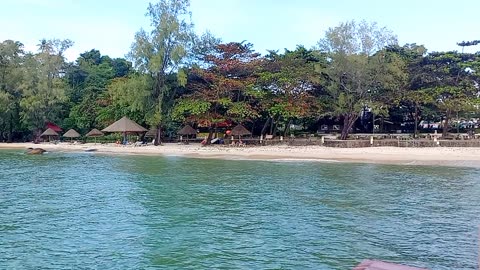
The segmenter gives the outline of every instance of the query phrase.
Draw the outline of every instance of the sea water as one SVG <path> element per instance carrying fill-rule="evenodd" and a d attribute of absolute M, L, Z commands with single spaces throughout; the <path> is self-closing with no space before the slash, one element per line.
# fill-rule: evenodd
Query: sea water
<path fill-rule="evenodd" d="M 476 269 L 480 212 L 480 169 L 468 168 L 305 162 L 235 161 L 154 156 L 116 156 L 91 153 L 50 153 L 40 156 L 25 155 L 22 151 L 2 150 L 0 154 L 0 269 L 310 269 L 350 269 L 364 259 L 377 259 L 436 269 Z"/>

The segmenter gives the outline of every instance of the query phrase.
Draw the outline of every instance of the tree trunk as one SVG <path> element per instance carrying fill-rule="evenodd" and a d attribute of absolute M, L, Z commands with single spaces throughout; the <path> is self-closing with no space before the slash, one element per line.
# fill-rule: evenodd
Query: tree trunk
<path fill-rule="evenodd" d="M 273 133 L 275 122 L 273 117 L 271 117 L 270 130 L 269 134 L 271 135 L 275 135 Z"/>
<path fill-rule="evenodd" d="M 291 118 L 287 123 L 287 124 L 284 129 L 283 136 L 286 137 L 287 137 L 287 133 L 289 130 L 290 125 L 292 121 Z"/>
<path fill-rule="evenodd" d="M 448 130 L 448 126 L 450 118 L 450 113 L 448 109 L 446 112 L 445 120 L 442 131 L 442 136 L 445 137 L 447 136 Z"/>
<path fill-rule="evenodd" d="M 272 125 L 272 129 L 271 134 L 275 137 L 276 135 L 277 127 L 280 120 L 281 116 L 279 115 Z"/>
<path fill-rule="evenodd" d="M 156 132 L 154 145 L 157 146 L 162 144 L 161 139 L 162 134 L 162 130 L 161 125 L 158 125 L 156 129 Z"/>
<path fill-rule="evenodd" d="M 415 103 L 415 107 L 414 120 L 414 138 L 417 138 L 418 130 L 418 107 L 417 103 Z"/>
<path fill-rule="evenodd" d="M 353 126 L 358 117 L 358 115 L 354 113 L 349 113 L 345 115 L 344 120 L 344 124 L 341 135 L 341 140 L 346 140 L 348 137 L 350 130 Z"/>
<path fill-rule="evenodd" d="M 346 140 L 348 136 L 349 132 L 349 117 L 346 115 L 344 118 L 344 122 L 341 134 L 341 140 Z"/>
<path fill-rule="evenodd" d="M 372 109 L 372 134 L 376 133 L 375 132 L 375 114 Z"/>
<path fill-rule="evenodd" d="M 7 138 L 7 143 L 12 143 L 13 141 L 13 132 L 11 129 L 8 133 Z"/>
<path fill-rule="evenodd" d="M 384 116 L 381 116 L 380 132 L 380 133 L 384 133 L 385 129 L 384 128 Z"/>
<path fill-rule="evenodd" d="M 13 125 L 14 127 L 13 117 L 10 117 L 8 133 L 7 138 L 7 143 L 12 143 L 13 141 Z"/>
<path fill-rule="evenodd" d="M 265 123 L 262 129 L 261 134 L 261 135 L 265 136 L 267 131 L 267 129 L 272 118 L 270 116 Z"/>
<path fill-rule="evenodd" d="M 211 126 L 209 129 L 209 133 L 206 140 L 205 145 L 210 145 L 211 143 L 212 137 L 213 139 L 214 129 L 215 131 L 214 127 Z"/>
<path fill-rule="evenodd" d="M 461 133 L 460 132 L 460 124 L 459 117 L 459 113 L 457 110 L 456 114 L 457 122 L 457 134 Z"/>
<path fill-rule="evenodd" d="M 35 131 L 33 133 L 34 143 L 37 144 L 35 143 L 40 143 L 41 136 L 40 138 L 40 136 L 42 131 L 39 129 L 35 129 Z"/>

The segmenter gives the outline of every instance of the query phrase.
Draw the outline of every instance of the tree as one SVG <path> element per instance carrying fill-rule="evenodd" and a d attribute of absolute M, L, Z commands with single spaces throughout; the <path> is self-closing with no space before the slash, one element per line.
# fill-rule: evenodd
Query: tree
<path fill-rule="evenodd" d="M 445 137 L 448 132 L 450 120 L 455 113 L 472 109 L 473 105 L 478 98 L 478 79 L 476 74 L 472 70 L 473 65 L 478 62 L 475 55 L 469 54 L 463 54 L 456 52 L 436 52 L 430 54 L 424 58 L 421 64 L 421 68 L 418 73 L 422 75 L 418 79 L 417 84 L 421 86 L 421 89 L 430 95 L 430 99 L 440 112 L 443 119 L 443 128 L 442 133 Z"/>
<path fill-rule="evenodd" d="M 151 102 L 150 96 L 151 92 L 152 79 L 150 76 L 141 74 L 133 74 L 128 77 L 122 77 L 114 79 L 108 86 L 108 91 L 100 96 L 101 103 L 107 104 L 99 110 L 98 116 L 96 120 L 101 124 L 106 125 L 119 118 L 126 116 L 135 121 L 141 123 L 145 121 L 145 115 L 152 112 L 147 111 L 148 107 L 148 102 Z"/>
<path fill-rule="evenodd" d="M 278 123 L 282 120 L 285 125 L 283 135 L 285 136 L 292 121 L 306 118 L 318 115 L 321 110 L 319 100 L 314 96 L 320 82 L 317 70 L 326 64 L 318 55 L 302 46 L 297 46 L 296 50 L 292 51 L 286 50 L 283 55 L 271 50 L 263 64 L 264 69 L 259 74 L 258 84 L 262 90 L 262 95 L 257 96 L 261 106 L 268 116 L 262 131 L 263 136 L 267 133 L 268 126 L 270 126 L 270 134 L 274 134 Z"/>
<path fill-rule="evenodd" d="M 419 122 L 422 118 L 422 110 L 424 106 L 433 102 L 432 96 L 426 91 L 424 91 L 421 81 L 425 74 L 422 73 L 421 63 L 422 63 L 426 54 L 427 50 L 424 46 L 413 43 L 414 44 L 407 44 L 403 46 L 389 46 L 386 50 L 397 55 L 406 63 L 408 71 L 408 84 L 405 91 L 400 95 L 396 95 L 397 101 L 402 107 L 407 107 L 408 109 L 409 118 L 414 120 L 414 138 L 416 138 L 418 133 L 418 128 Z"/>
<path fill-rule="evenodd" d="M 480 40 L 475 40 L 471 41 L 464 41 L 457 43 L 457 45 L 462 47 L 462 54 L 464 51 L 464 47 L 475 46 L 479 44 L 480 44 Z"/>
<path fill-rule="evenodd" d="M 198 123 L 209 128 L 209 135 L 207 140 L 207 144 L 210 142 L 217 124 L 228 119 L 232 119 L 238 122 L 248 121 L 258 117 L 258 110 L 253 102 L 256 90 L 254 89 L 255 79 L 255 70 L 259 65 L 259 54 L 254 52 L 250 43 L 231 42 L 231 43 L 217 45 L 216 49 L 213 53 L 206 55 L 205 59 L 207 68 L 195 67 L 191 70 L 191 74 L 188 81 L 187 87 L 191 92 L 186 94 L 178 100 L 174 109 L 174 115 L 177 120 L 185 120 Z"/>
<path fill-rule="evenodd" d="M 380 120 L 381 127 L 383 127 L 384 118 L 388 116 L 391 108 L 397 106 L 404 95 L 408 88 L 408 67 L 406 62 L 400 55 L 391 52 L 386 48 L 381 50 L 380 50 L 370 57 L 369 64 L 369 76 L 371 76 L 372 82 L 370 88 L 367 92 L 367 102 L 364 110 L 370 110 L 372 117 L 372 132 L 375 132 L 375 121 Z M 377 115 L 381 119 L 375 119 Z"/>
<path fill-rule="evenodd" d="M 320 51 L 327 54 L 329 65 L 323 72 L 327 78 L 328 85 L 327 89 L 330 95 L 333 114 L 340 116 L 344 123 L 340 139 L 347 139 L 349 133 L 360 114 L 368 106 L 377 102 L 377 97 L 388 96 L 386 92 L 395 90 L 393 85 L 387 85 L 393 82 L 396 77 L 403 77 L 403 68 L 400 60 L 394 56 L 386 57 L 385 52 L 380 52 L 388 45 L 393 45 L 397 43 L 396 37 L 387 28 L 379 28 L 376 23 L 368 23 L 364 21 L 358 23 L 353 21 L 342 23 L 336 27 L 328 29 L 324 38 L 320 40 L 318 44 Z M 390 65 L 399 65 L 394 68 Z M 378 75 L 379 70 L 383 71 Z"/>
<path fill-rule="evenodd" d="M 55 39 L 53 40 L 42 40 L 39 46 L 39 51 L 36 55 L 26 54 L 23 67 L 25 76 L 22 86 L 22 92 L 23 98 L 20 103 L 21 109 L 21 120 L 24 125 L 38 135 L 40 130 L 44 127 L 46 121 L 52 121 L 59 120 L 59 116 L 62 108 L 62 104 L 67 100 L 65 92 L 67 86 L 61 77 L 64 72 L 65 62 L 63 54 L 73 43 L 69 40 L 62 40 Z"/>
<path fill-rule="evenodd" d="M 207 31 L 202 34 L 202 35 L 194 37 L 190 55 L 189 56 L 189 66 L 196 66 L 204 68 L 207 68 L 208 66 L 207 56 L 213 54 L 218 46 L 222 43 L 221 39 L 217 38 L 211 32 Z"/>
<path fill-rule="evenodd" d="M 75 128 L 86 131 L 98 125 L 97 118 L 100 112 L 104 107 L 111 104 L 100 104 L 100 99 L 106 95 L 107 87 L 114 78 L 125 77 L 131 72 L 131 63 L 122 58 L 112 59 L 107 56 L 102 56 L 99 50 L 93 49 L 81 54 L 74 64 L 70 64 L 66 69 L 64 78 L 69 87 L 68 89 L 69 105 L 67 109 L 69 112 L 68 116 L 64 121 L 65 128 Z M 109 121 L 117 120 L 116 118 L 110 119 L 109 117 Z"/>
<path fill-rule="evenodd" d="M 190 21 L 189 0 L 162 0 L 155 4 L 149 4 L 147 14 L 150 18 L 152 29 L 149 33 L 142 29 L 136 33 L 134 42 L 129 55 L 138 71 L 147 74 L 153 78 L 152 88 L 149 98 L 151 107 L 147 108 L 150 112 L 146 120 L 151 126 L 156 126 L 157 130 L 155 144 L 159 145 L 162 132 L 162 128 L 169 118 L 171 106 L 177 85 L 185 85 L 186 81 L 186 77 L 185 73 L 181 68 L 186 59 L 188 52 L 193 40 L 193 25 Z M 175 85 L 167 85 L 167 77 L 177 72 L 178 78 Z"/>
<path fill-rule="evenodd" d="M 5 130 L 8 143 L 12 141 L 14 129 L 18 126 L 19 121 L 20 101 L 21 96 L 20 85 L 23 79 L 23 75 L 21 69 L 24 51 L 23 50 L 23 44 L 17 41 L 7 40 L 0 44 L 0 140 L 3 136 L 3 130 Z"/>

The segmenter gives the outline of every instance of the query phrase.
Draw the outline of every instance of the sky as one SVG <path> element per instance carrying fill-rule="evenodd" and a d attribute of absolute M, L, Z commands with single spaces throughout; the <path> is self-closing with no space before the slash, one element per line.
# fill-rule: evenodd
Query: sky
<path fill-rule="evenodd" d="M 428 51 L 462 50 L 455 44 L 461 41 L 480 40 L 480 21 L 477 16 L 480 5 L 478 0 L 449 1 L 445 0 L 405 0 L 401 1 L 371 0 L 191 0 L 192 19 L 195 26 L 195 31 L 200 34 L 207 30 L 226 42 L 245 40 L 253 44 L 256 51 L 265 54 L 267 50 L 293 49 L 300 44 L 310 49 L 320 40 L 328 28 L 350 20 L 377 22 L 379 26 L 386 26 L 398 36 L 399 44 L 414 43 L 425 45 Z M 72 39 L 75 44 L 65 54 L 70 61 L 75 60 L 79 54 L 92 49 L 98 49 L 104 55 L 115 57 L 125 57 L 129 50 L 136 32 L 142 28 L 150 30 L 150 21 L 145 15 L 148 3 L 156 0 L 0 0 L 0 41 L 10 39 L 22 42 L 28 51 L 35 51 L 40 40 L 44 38 Z M 468 52 L 480 51 L 480 45 L 464 50 Z"/>

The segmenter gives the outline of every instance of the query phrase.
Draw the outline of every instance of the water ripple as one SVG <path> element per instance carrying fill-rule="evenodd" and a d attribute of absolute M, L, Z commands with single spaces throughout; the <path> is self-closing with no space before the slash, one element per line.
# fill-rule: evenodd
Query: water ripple
<path fill-rule="evenodd" d="M 43 156 L 28 156 L 16 151 L 0 151 L 0 269 L 307 269 L 349 269 L 364 258 L 374 258 L 437 269 L 475 269 L 480 203 L 480 182 L 477 169 L 392 166 L 365 164 L 201 160 L 173 157 L 109 156 L 67 153 L 49 153 Z"/>

